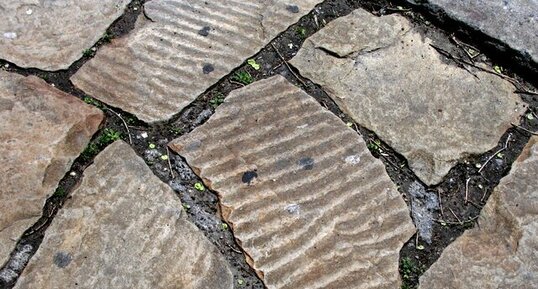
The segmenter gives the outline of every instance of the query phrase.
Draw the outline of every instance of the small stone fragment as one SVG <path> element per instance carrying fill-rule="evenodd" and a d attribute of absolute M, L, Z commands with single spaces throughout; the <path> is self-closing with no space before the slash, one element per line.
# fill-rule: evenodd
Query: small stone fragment
<path fill-rule="evenodd" d="M 150 20 L 142 15 L 137 21 L 136 28 L 127 35 L 99 49 L 95 57 L 84 64 L 71 79 L 75 86 L 105 103 L 136 115 L 140 119 L 147 122 L 164 121 L 178 113 L 197 97 L 256 53 L 279 34 L 315 7 L 321 0 L 301 0 L 291 8 L 297 13 L 290 13 L 288 0 L 252 0 L 248 1 L 236 0 L 217 1 L 197 0 L 152 0 L 144 3 L 144 13 Z"/>
<path fill-rule="evenodd" d="M 31 1 L 13 1 L 9 0 L 1 2 L 2 20 L 0 24 L 0 29 L 5 39 L 0 39 L 0 58 L 12 62 L 21 67 L 29 68 L 33 67 L 50 71 L 66 69 L 73 63 L 82 56 L 83 51 L 91 47 L 98 41 L 109 26 L 119 17 L 123 14 L 125 7 L 132 1 L 126 0 L 100 0 L 97 6 L 94 0 Z"/>
<path fill-rule="evenodd" d="M 358 288 L 398 288 L 400 283 L 398 269 L 399 252 L 402 246 L 415 232 L 405 203 L 388 176 L 382 163 L 370 154 L 363 140 L 330 112 L 324 109 L 313 98 L 278 75 L 232 92 L 206 123 L 171 143 L 170 147 L 184 157 L 211 189 L 219 194 L 222 213 L 246 254 L 247 261 L 255 270 L 268 288 L 312 289 L 317 288 Z M 349 163 L 344 160 L 349 156 L 354 156 Z"/>
<path fill-rule="evenodd" d="M 0 265 L 6 261 L 22 233 L 37 221 L 41 215 L 45 200 L 54 193 L 59 181 L 68 171 L 75 158 L 84 150 L 92 136 L 96 132 L 104 117 L 102 112 L 73 96 L 54 88 L 39 78 L 32 76 L 25 77 L 17 74 L 0 71 L 0 164 L 0 244 Z"/>
<path fill-rule="evenodd" d="M 214 245 L 209 242 L 198 228 L 187 220 L 180 201 L 171 189 L 154 175 L 141 158 L 124 141 L 117 141 L 108 147 L 96 157 L 93 164 L 85 170 L 81 184 L 72 194 L 47 230 L 42 244 L 23 272 L 15 287 L 28 289 L 79 288 L 190 288 L 195 289 L 218 288 L 233 289 L 233 276 L 226 261 Z"/>
<path fill-rule="evenodd" d="M 473 71 L 474 75 L 454 64 L 448 64 L 430 44 L 431 40 L 417 32 L 405 17 L 395 14 L 377 17 L 362 9 L 357 9 L 347 16 L 336 19 L 311 37 L 307 39 L 298 53 L 289 63 L 297 67 L 302 75 L 321 85 L 342 110 L 363 126 L 375 132 L 379 137 L 407 159 L 411 168 L 420 179 L 428 185 L 438 184 L 456 163 L 467 156 L 484 153 L 496 146 L 500 138 L 511 125 L 519 122 L 519 117 L 525 110 L 520 97 L 514 93 L 514 85 L 499 77 L 482 71 Z"/>
<path fill-rule="evenodd" d="M 478 224 L 472 229 L 467 231 L 444 250 L 441 256 L 420 279 L 420 289 L 443 289 L 447 288 L 462 289 L 468 289 L 479 288 L 483 289 L 514 288 L 529 289 L 538 287 L 538 177 L 538 137 L 533 137 L 518 159 L 513 165 L 509 175 L 502 179 L 498 186 L 491 195 L 478 220 Z"/>

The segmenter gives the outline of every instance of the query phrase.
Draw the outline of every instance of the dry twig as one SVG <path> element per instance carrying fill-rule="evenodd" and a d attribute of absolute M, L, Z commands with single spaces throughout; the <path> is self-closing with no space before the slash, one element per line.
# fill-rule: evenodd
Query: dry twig
<path fill-rule="evenodd" d="M 128 135 L 129 139 L 129 143 L 132 144 L 132 139 L 129 128 L 126 122 L 122 117 L 120 114 L 109 108 L 107 108 L 108 110 L 114 114 L 122 121 Z"/>
<path fill-rule="evenodd" d="M 170 159 L 170 154 L 168 146 L 166 146 L 167 155 L 167 159 L 170 172 L 172 179 L 176 178 L 175 177 L 175 175 L 174 175 Z"/>
<path fill-rule="evenodd" d="M 500 153 L 504 151 L 508 148 L 508 145 L 511 139 L 511 135 L 510 133 L 503 147 L 490 156 L 486 161 L 481 167 L 478 171 L 480 174 L 482 171 L 491 160 Z"/>
<path fill-rule="evenodd" d="M 521 126 L 517 125 L 513 123 L 510 124 L 515 127 L 524 131 L 533 135 L 538 135 L 538 132 L 534 132 L 527 129 Z"/>
<path fill-rule="evenodd" d="M 271 43 L 272 48 L 274 49 L 279 57 L 283 62 L 291 73 L 296 77 L 298 81 L 302 83 L 304 87 L 307 87 L 306 83 L 301 79 L 298 76 L 291 68 L 288 63 L 284 58 L 282 55 L 273 43 Z"/>

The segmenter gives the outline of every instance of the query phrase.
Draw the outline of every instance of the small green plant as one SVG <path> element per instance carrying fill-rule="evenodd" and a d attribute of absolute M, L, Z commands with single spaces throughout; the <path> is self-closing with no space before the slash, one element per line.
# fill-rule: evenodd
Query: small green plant
<path fill-rule="evenodd" d="M 250 73 L 246 71 L 239 71 L 235 73 L 232 79 L 235 81 L 236 81 L 245 85 L 247 85 L 253 82 L 254 80 Z"/>
<path fill-rule="evenodd" d="M 194 184 L 194 188 L 199 191 L 204 191 L 205 189 L 204 185 L 202 183 L 198 182 Z"/>
<path fill-rule="evenodd" d="M 83 159 L 88 160 L 95 156 L 99 151 L 99 146 L 95 143 L 90 143 L 85 149 L 82 153 L 81 155 Z"/>
<path fill-rule="evenodd" d="M 173 135 L 178 135 L 182 133 L 182 129 L 178 127 L 173 127 L 169 129 L 171 133 L 175 134 Z"/>
<path fill-rule="evenodd" d="M 221 224 L 221 229 L 224 231 L 228 230 L 228 224 L 224 223 Z"/>
<path fill-rule="evenodd" d="M 224 97 L 223 95 L 219 93 L 219 94 L 213 97 L 209 102 L 214 109 L 224 102 Z"/>
<path fill-rule="evenodd" d="M 99 108 L 103 108 L 103 105 L 101 103 L 94 99 L 88 96 L 85 96 L 83 99 L 84 102 L 88 104 L 93 105 Z"/>
<path fill-rule="evenodd" d="M 380 152 L 381 150 L 381 141 L 379 139 L 375 139 L 370 141 L 367 146 L 371 151 Z"/>
<path fill-rule="evenodd" d="M 400 262 L 400 271 L 402 278 L 402 284 L 401 289 L 410 289 L 415 288 L 414 281 L 417 281 L 420 275 L 425 271 L 425 267 L 421 265 L 412 259 L 408 257 L 403 257 Z"/>
<path fill-rule="evenodd" d="M 90 49 L 87 49 L 83 50 L 83 56 L 85 57 L 89 57 L 93 56 L 93 51 Z"/>
<path fill-rule="evenodd" d="M 258 70 L 261 68 L 260 64 L 257 63 L 255 59 L 248 59 L 247 62 L 253 69 Z"/>
<path fill-rule="evenodd" d="M 120 139 L 121 138 L 121 134 L 113 129 L 105 128 L 105 129 L 99 140 L 100 142 L 101 143 L 105 145 L 113 142 Z"/>
<path fill-rule="evenodd" d="M 111 41 L 113 38 L 113 36 L 107 32 L 105 32 L 101 38 L 101 40 L 103 43 L 107 43 L 111 42 Z"/>
<path fill-rule="evenodd" d="M 304 37 L 305 39 L 307 35 L 307 31 L 306 28 L 302 27 L 298 27 L 296 31 L 299 36 L 304 39 Z"/>
<path fill-rule="evenodd" d="M 53 195 L 56 197 L 63 197 L 67 195 L 67 191 L 64 188 L 58 187 L 55 191 Z"/>

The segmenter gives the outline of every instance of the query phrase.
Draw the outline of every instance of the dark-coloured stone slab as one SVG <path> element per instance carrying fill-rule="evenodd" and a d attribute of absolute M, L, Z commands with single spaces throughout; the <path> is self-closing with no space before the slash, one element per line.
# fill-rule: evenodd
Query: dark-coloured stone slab
<path fill-rule="evenodd" d="M 44 81 L 34 76 L 25 77 L 17 74 L 0 71 L 0 266 L 4 263 L 21 235 L 28 228 L 40 217 L 45 200 L 54 192 L 60 180 L 69 169 L 74 160 L 84 149 L 102 121 L 104 116 L 99 109 L 86 104 L 82 101 L 51 86 Z"/>
<path fill-rule="evenodd" d="M 138 19 L 135 30 L 124 38 L 115 40 L 108 46 L 103 48 L 72 77 L 73 83 L 80 89 L 106 103 L 132 113 L 146 122 L 164 121 L 178 113 L 198 96 L 219 80 L 261 49 L 275 37 L 310 11 L 320 0 L 285 1 L 281 0 L 264 0 L 246 1 L 234 0 L 220 1 L 190 0 L 155 0 L 147 2 L 144 6 L 146 17 L 142 16 Z"/>
<path fill-rule="evenodd" d="M 224 218 L 231 224 L 235 236 L 245 252 L 247 260 L 255 270 L 268 288 L 399 288 L 398 260 L 401 247 L 415 231 L 406 205 L 388 176 L 382 163 L 371 155 L 362 139 L 335 116 L 318 104 L 315 100 L 280 76 L 275 76 L 232 92 L 207 122 L 190 133 L 172 142 L 170 147 L 183 156 L 209 187 L 218 193 Z"/>
<path fill-rule="evenodd" d="M 55 70 L 66 69 L 83 55 L 83 51 L 93 46 L 102 36 L 110 25 L 123 13 L 125 8 L 130 1 L 126 0 L 80 0 L 64 0 L 58 1 L 44 0 L 40 1 L 32 0 L 5 0 L 0 2 L 0 9 L 2 20 L 0 24 L 0 58 L 12 62 L 21 67 L 31 67 L 46 70 Z"/>
<path fill-rule="evenodd" d="M 538 287 L 538 177 L 538 137 L 534 137 L 514 164 L 508 176 L 502 179 L 498 187 L 494 190 L 482 212 L 478 221 L 479 226 L 467 231 L 453 243 L 446 248 L 440 257 L 421 278 L 419 288 L 423 289 L 468 288 L 499 289 L 503 288 L 520 289 L 533 289 Z"/>
<path fill-rule="evenodd" d="M 18 281 L 15 288 L 53 289 L 58 288 L 178 288 L 201 289 L 218 288 L 233 289 L 233 276 L 225 259 L 196 226 L 187 220 L 179 199 L 172 190 L 155 176 L 140 157 L 125 142 L 117 141 L 108 147 L 95 158 L 94 164 L 86 169 L 81 184 L 72 194 L 46 231 L 45 238 Z"/>
<path fill-rule="evenodd" d="M 525 111 L 513 85 L 499 77 L 482 71 L 468 71 L 441 59 L 440 54 L 430 46 L 431 40 L 418 33 L 406 18 L 395 14 L 377 17 L 359 8 L 347 16 L 337 19 L 306 40 L 302 48 L 291 62 L 304 76 L 321 85 L 341 109 L 362 125 L 372 130 L 399 153 L 406 157 L 411 168 L 421 180 L 430 185 L 438 184 L 457 162 L 470 155 L 483 153 L 495 147 L 503 134 L 513 123 L 517 123 L 520 115 Z"/>

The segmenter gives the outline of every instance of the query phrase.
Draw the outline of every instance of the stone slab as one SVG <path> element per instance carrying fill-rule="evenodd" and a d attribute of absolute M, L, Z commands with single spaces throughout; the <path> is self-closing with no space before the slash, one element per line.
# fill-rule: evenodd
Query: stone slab
<path fill-rule="evenodd" d="M 479 226 L 467 231 L 444 250 L 441 256 L 421 278 L 419 288 L 423 289 L 460 288 L 482 288 L 486 289 L 503 288 L 526 289 L 538 288 L 538 178 L 538 137 L 533 137 L 519 158 L 514 164 L 508 176 L 503 178 L 490 197 L 479 218 Z"/>
<path fill-rule="evenodd" d="M 275 37 L 310 11 L 320 0 L 289 1 L 285 0 L 265 0 L 243 1 L 236 0 L 220 1 L 190 0 L 156 0 L 145 3 L 145 14 L 149 19 L 143 16 L 138 19 L 135 30 L 123 39 L 115 39 L 112 44 L 100 49 L 95 57 L 84 65 L 71 79 L 78 88 L 106 103 L 132 113 L 145 122 L 154 122 L 167 120 L 180 111 L 211 86 L 264 47 Z"/>
<path fill-rule="evenodd" d="M 278 75 L 232 92 L 206 123 L 192 132 L 172 142 L 169 146 L 181 155 L 204 181 L 206 185 L 218 193 L 223 216 L 231 224 L 235 236 L 246 253 L 247 262 L 253 267 L 268 288 L 399 288 L 398 260 L 401 247 L 415 232 L 407 206 L 388 176 L 382 163 L 370 154 L 363 140 L 352 130 L 308 95 Z"/>
<path fill-rule="evenodd" d="M 179 199 L 170 188 L 155 176 L 140 157 L 125 142 L 117 141 L 108 147 L 95 158 L 94 164 L 86 169 L 81 184 L 72 194 L 47 230 L 42 244 L 23 272 L 15 287 L 43 289 L 62 288 L 175 288 L 203 289 L 212 288 L 233 288 L 233 276 L 227 262 L 213 244 L 209 242 L 198 228 L 187 220 Z"/>
<path fill-rule="evenodd" d="M 451 18 L 460 21 L 481 32 L 508 45 L 508 46 L 524 55 L 527 55 L 533 62 L 538 63 L 538 0 L 509 0 L 501 1 L 479 0 L 456 1 L 452 0 L 429 0 L 425 1 L 407 0 L 413 3 L 420 2 L 435 11 L 441 11 L 447 14 Z"/>
<path fill-rule="evenodd" d="M 60 180 L 69 169 L 74 160 L 84 149 L 104 118 L 103 113 L 98 109 L 86 104 L 82 101 L 51 86 L 44 81 L 34 76 L 25 77 L 17 74 L 0 71 L 0 213 L 0 266 L 4 263 L 21 235 L 28 228 L 40 217 L 45 200 L 54 192 Z"/>
<path fill-rule="evenodd" d="M 21 67 L 28 68 L 36 68 L 53 71 L 67 68 L 82 56 L 84 50 L 93 46 L 102 36 L 110 25 L 123 13 L 130 0 L 100 0 L 98 6 L 94 0 L 70 0 L 54 1 L 20 0 L 14 1 L 8 0 L 0 2 L 0 10 L 2 14 L 2 21 L 0 21 L 0 58 L 12 62 Z"/>
<path fill-rule="evenodd" d="M 347 16 L 337 19 L 306 40 L 303 47 L 291 61 L 302 75 L 321 85 L 342 110 L 363 126 L 373 131 L 383 140 L 407 159 L 411 168 L 420 179 L 429 185 L 437 184 L 459 160 L 470 155 L 483 153 L 495 147 L 503 133 L 509 128 L 511 122 L 518 123 L 520 115 L 525 111 L 519 97 L 513 93 L 515 89 L 510 83 L 494 75 L 479 71 L 471 73 L 442 59 L 437 51 L 429 45 L 432 41 L 418 33 L 406 18 L 395 14 L 377 17 L 359 8 Z"/>

